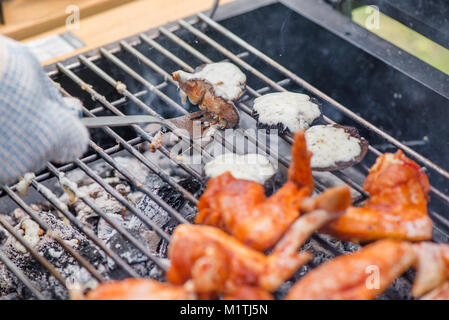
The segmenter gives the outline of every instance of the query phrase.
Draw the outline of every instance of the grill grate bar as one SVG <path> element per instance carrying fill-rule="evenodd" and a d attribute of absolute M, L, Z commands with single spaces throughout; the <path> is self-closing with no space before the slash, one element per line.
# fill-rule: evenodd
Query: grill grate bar
<path fill-rule="evenodd" d="M 80 195 L 78 191 L 71 188 L 71 183 L 66 187 L 71 189 L 69 190 L 78 196 L 77 197 L 81 200 L 95 212 L 99 216 L 103 218 L 108 224 L 112 226 L 123 236 L 129 240 L 132 244 L 136 245 L 136 241 L 123 227 L 116 223 L 111 219 L 103 212 L 86 196 Z M 47 167 L 58 179 L 64 178 L 68 180 L 69 179 L 63 175 L 55 166 L 48 162 Z M 125 262 L 126 267 L 126 271 L 130 276 L 135 277 L 139 277 L 139 274 L 137 273 Z M 147 251 L 138 241 L 137 244 L 138 248 L 146 255 L 152 256 L 152 254 Z"/>
<path fill-rule="evenodd" d="M 108 134 L 119 140 L 121 145 L 140 160 L 140 161 L 152 171 L 157 174 L 161 174 L 162 179 L 173 187 L 179 192 L 186 195 L 187 199 L 195 204 L 196 199 L 185 189 L 174 181 L 171 177 L 164 173 L 160 167 L 138 152 L 128 143 L 121 137 L 108 127 L 103 130 Z M 101 103 L 111 111 L 117 115 L 121 116 L 126 115 L 114 106 L 103 96 L 102 96 L 92 88 L 89 87 L 85 90 L 90 94 L 92 98 Z M 163 146 L 162 146 L 156 150 L 161 152 L 176 165 L 184 169 L 185 171 L 199 179 L 201 177 L 195 171 L 183 163 L 172 158 L 169 151 Z M 86 83 L 71 71 L 59 63 L 58 68 L 72 80 L 81 87 L 84 87 Z M 140 135 L 146 141 L 151 143 L 152 137 L 140 127 L 136 125 L 131 125 Z M 92 112 L 87 109 L 88 108 L 83 107 L 83 112 L 89 116 L 94 116 Z"/>
<path fill-rule="evenodd" d="M 440 174 L 447 179 L 449 179 L 449 172 L 440 167 L 428 159 L 391 136 L 356 114 L 347 108 L 313 86 L 257 49 L 252 46 L 236 35 L 200 12 L 197 16 L 207 24 L 244 48 L 265 62 L 272 66 L 310 92 L 326 101 L 349 117 L 369 130 L 374 132 L 383 138 L 404 151 L 416 159 Z M 190 29 L 194 29 L 196 34 L 201 37 L 206 36 L 202 33 L 191 26 L 185 25 Z M 382 153 L 371 146 L 370 147 L 370 151 L 374 152 L 377 156 Z M 449 197 L 446 196 L 441 198 L 449 204 Z M 186 21 L 180 20 L 179 23 L 184 27 Z M 435 194 L 439 197 L 444 194 L 440 192 Z"/>
<path fill-rule="evenodd" d="M 199 58 L 205 63 L 210 63 L 214 61 L 207 57 L 177 36 L 163 27 L 158 29 L 166 36 L 191 54 Z M 330 172 L 332 173 L 358 191 L 360 190 L 362 195 L 366 197 L 366 192 L 364 192 L 362 187 L 357 184 L 351 179 L 341 172 L 337 176 L 335 172 Z M 165 49 L 162 53 L 167 52 L 171 54 L 165 55 L 170 59 L 173 55 L 177 59 L 172 61 L 177 63 L 179 60 L 181 66 L 191 73 L 195 70 L 192 67 L 184 61 L 178 58 Z M 249 140 L 255 145 L 262 148 L 263 151 L 267 154 L 275 154 L 273 150 L 268 151 L 266 146 L 259 140 L 249 136 Z M 241 102 L 237 102 L 237 104 L 244 112 L 253 117 L 251 109 L 245 104 Z M 289 161 L 282 157 L 276 154 L 277 159 L 287 168 L 289 167 Z M 258 91 L 251 88 L 247 85 L 247 89 L 253 96 L 258 97 L 261 95 Z M 293 139 L 288 134 L 282 134 L 281 137 L 286 141 L 291 144 L 293 143 Z M 281 91 L 287 91 L 278 83 L 270 80 L 269 86 L 275 85 Z M 320 192 L 326 189 L 319 181 L 315 181 Z M 234 55 L 224 48 L 222 48 L 232 55 L 227 57 L 231 59 Z M 238 61 L 244 61 L 237 57 Z"/>
<path fill-rule="evenodd" d="M 4 254 L 2 250 L 0 250 L 0 261 L 19 279 L 31 292 L 36 298 L 40 300 L 44 300 L 46 299 L 36 288 L 31 282 L 29 278 L 23 274 L 23 272 Z"/>
<path fill-rule="evenodd" d="M 36 222 L 40 225 L 41 228 L 45 230 L 47 234 L 57 241 L 73 258 L 93 276 L 97 279 L 101 277 L 100 276 L 97 270 L 84 258 L 69 245 L 57 234 L 40 218 L 37 212 L 32 209 L 16 194 L 9 187 L 5 186 L 3 188 L 8 196 L 21 208 Z"/>
<path fill-rule="evenodd" d="M 165 28 L 161 27 L 159 29 L 163 34 L 190 53 L 206 63 L 210 63 L 213 61 L 207 57 Z M 191 66 L 155 42 L 154 40 L 146 41 L 147 37 L 141 34 L 141 38 L 150 45 L 156 43 L 155 49 L 164 49 L 159 51 L 187 71 L 193 72 L 194 70 Z M 334 253 L 343 254 L 338 249 L 326 240 L 317 234 L 315 234 L 311 237 L 319 243 L 326 243 L 327 247 L 333 248 L 332 252 Z M 257 146 L 262 148 L 266 154 L 274 154 L 274 151 L 268 149 L 265 144 L 254 138 L 250 141 Z M 246 113 L 252 116 L 252 111 L 245 104 L 238 102 L 239 107 L 244 107 Z M 254 96 L 260 96 L 260 93 L 253 89 L 247 86 L 247 90 Z M 289 167 L 289 161 L 279 156 L 279 160 L 285 167 Z M 319 191 L 323 191 L 327 188 L 316 180 L 316 186 Z M 223 138 L 219 132 L 215 135 L 218 136 L 222 144 L 228 142 Z M 360 187 L 347 177 L 346 182 L 355 184 L 357 189 L 362 190 L 362 188 Z M 291 144 L 292 140 L 290 136 L 284 135 L 281 136 Z M 225 146 L 230 150 L 235 152 L 235 146 L 230 147 L 227 143 Z M 147 57 L 143 56 L 138 58 L 143 60 Z M 164 76 L 170 76 L 168 73 L 164 72 Z M 171 81 L 175 86 L 176 84 L 172 79 Z M 132 51 L 137 51 L 136 49 L 132 48 Z M 342 177 L 346 177 L 344 174 L 341 174 Z"/>
<path fill-rule="evenodd" d="M 111 85 L 117 89 L 117 88 L 120 83 L 119 81 L 116 81 L 103 70 L 88 60 L 88 59 L 80 54 L 79 58 L 87 67 Z M 118 90 L 118 92 L 138 105 L 142 110 L 147 112 L 150 114 L 159 118 L 163 121 L 165 120 L 155 111 L 149 106 L 144 103 L 128 90 L 126 88 L 123 90 Z M 176 129 L 171 123 L 166 121 L 164 125 L 168 128 L 167 129 L 182 139 L 183 137 L 176 133 Z M 193 142 L 193 146 L 196 150 L 201 152 L 201 154 L 208 154 L 202 151 L 202 150 L 195 141 L 191 141 Z M 184 110 L 184 113 L 187 114 L 187 110 Z"/>
<path fill-rule="evenodd" d="M 79 160 L 75 160 L 76 164 L 89 176 L 99 184 L 110 194 L 116 199 L 122 203 L 128 210 L 135 215 L 144 223 L 154 231 L 162 238 L 167 241 L 170 241 L 170 236 L 167 234 L 156 225 L 155 225 L 153 221 L 144 216 L 140 211 L 136 209 L 114 189 L 108 184 L 97 174 L 91 169 Z M 161 260 L 153 255 L 151 255 L 151 259 L 161 270 L 165 270 L 166 266 Z M 124 173 L 119 169 L 119 165 L 115 169 L 122 174 Z M 101 156 L 110 157 L 104 155 Z"/>
<path fill-rule="evenodd" d="M 449 178 L 449 173 L 432 162 L 401 143 L 326 95 L 243 40 L 206 16 L 200 13 L 193 21 L 178 20 L 177 24 L 169 28 L 160 26 L 158 34 L 147 35 L 141 34 L 138 41 L 129 42 L 119 41 L 117 48 L 109 50 L 100 47 L 98 54 L 87 58 L 80 54 L 78 62 L 68 66 L 57 63 L 57 69 L 89 94 L 94 101 L 98 101 L 102 105 L 90 110 L 83 108 L 84 114 L 93 118 L 97 113 L 108 110 L 117 115 L 125 115 L 117 107 L 124 102 L 131 101 L 144 111 L 162 119 L 160 115 L 150 106 L 143 102 L 140 98 L 146 95 L 155 93 L 161 100 L 177 111 L 186 114 L 186 108 L 161 91 L 168 86 L 177 84 L 171 77 L 170 73 L 137 50 L 134 46 L 140 43 L 146 43 L 188 72 L 195 71 L 190 65 L 154 40 L 162 34 L 201 61 L 209 64 L 212 60 L 173 33 L 182 28 L 204 41 L 219 52 L 264 82 L 267 86 L 257 90 L 247 87 L 248 95 L 243 96 L 236 104 L 253 119 L 252 110 L 245 102 L 273 89 L 280 91 L 287 91 L 284 87 L 292 81 L 324 100 L 347 116 L 403 150 L 444 177 Z M 138 273 L 117 254 L 111 250 L 91 231 L 84 226 L 52 192 L 41 185 L 41 181 L 53 177 L 61 179 L 67 171 L 79 168 L 164 240 L 169 243 L 171 236 L 134 206 L 86 164 L 102 159 L 123 176 L 132 185 L 156 203 L 180 223 L 189 223 L 181 214 L 156 195 L 133 175 L 110 156 L 116 152 L 125 150 L 171 186 L 193 205 L 197 204 L 197 198 L 175 181 L 155 163 L 143 155 L 137 148 L 142 142 L 151 142 L 152 137 L 139 126 L 133 125 L 139 137 L 127 141 L 110 128 L 103 128 L 106 134 L 118 141 L 118 145 L 104 150 L 94 142 L 90 141 L 90 147 L 96 153 L 57 168 L 48 162 L 47 170 L 32 181 L 32 186 L 73 224 L 132 277 L 139 277 Z M 67 251 L 100 282 L 106 279 L 84 258 L 55 234 L 21 198 L 13 192 L 15 187 L 0 189 L 0 196 L 6 194 L 23 209 Z M 78 196 L 81 200 L 120 234 L 124 238 L 151 260 L 164 272 L 167 268 L 167 261 L 149 250 L 122 226 L 110 218 L 88 196 Z M 85 66 L 117 90 L 123 97 L 117 100 L 110 102 L 72 71 L 72 67 Z M 143 85 L 146 89 L 132 94 L 122 82 L 116 80 L 93 62 L 103 57 Z M 138 73 L 114 54 L 122 49 L 140 60 L 139 61 L 162 76 L 164 81 L 158 84 L 153 84 Z M 235 54 L 192 25 L 198 22 L 210 26 L 245 49 L 243 53 Z M 276 82 L 243 60 L 250 52 L 287 77 L 280 81 Z M 277 160 L 285 167 L 289 167 L 289 160 L 281 156 L 256 137 L 247 134 L 241 129 L 237 129 L 236 133 L 242 136 L 271 158 Z M 38 298 L 44 298 L 27 277 L 0 250 L 0 260 Z M 201 173 L 176 158 L 163 146 L 157 150 L 173 164 L 180 167 L 193 178 L 202 181 Z M 314 234 L 311 239 L 336 256 L 343 253 L 331 242 L 319 234 Z M 361 186 L 342 171 L 331 173 L 367 198 Z M 55 268 L 32 248 L 29 249 L 40 263 L 54 275 L 52 271 L 56 272 L 57 279 L 65 285 L 65 281 Z M 236 148 L 218 130 L 213 138 L 230 150 L 236 153 Z M 0 216 L 0 222 L 16 239 L 27 247 L 24 239 Z M 429 209 L 430 215 L 449 229 L 449 220 Z M 431 192 L 449 205 L 449 196 L 432 186 Z M 193 140 L 193 148 L 211 160 L 211 155 Z M 316 180 L 316 190 L 323 191 L 326 187 Z M 291 144 L 292 136 L 281 134 L 281 138 Z M 167 123 L 168 130 L 177 136 L 174 125 Z M 370 145 L 370 152 L 376 155 L 382 154 Z M 361 167 L 365 174 L 369 169 L 363 163 Z M 59 89 L 65 94 L 71 95 L 59 85 Z M 324 116 L 325 122 L 334 123 L 331 119 Z"/>
<path fill-rule="evenodd" d="M 21 235 L 8 223 L 4 217 L 0 216 L 0 223 L 21 245 L 25 247 L 27 251 L 31 253 L 36 260 L 51 273 L 51 275 L 57 279 L 65 287 L 65 280 L 62 276 L 48 260 L 43 257 L 24 239 L 22 235 Z"/>
<path fill-rule="evenodd" d="M 50 190 L 38 182 L 34 178 L 31 182 L 31 184 L 35 190 L 39 192 L 47 201 L 66 218 L 79 230 L 83 233 L 99 247 L 104 252 L 109 256 L 127 273 L 131 272 L 132 273 L 129 267 L 125 261 L 113 251 L 106 246 L 103 241 L 102 241 L 95 235 L 93 231 L 85 227 L 82 222 L 77 219 L 68 209 L 66 205 L 60 201 L 56 195 Z M 97 272 L 94 276 L 97 280 L 101 282 L 105 281 L 104 277 Z"/>
<path fill-rule="evenodd" d="M 354 120 L 360 123 L 364 126 L 400 148 L 439 173 L 443 176 L 449 178 L 449 173 L 432 162 L 401 143 L 362 118 L 356 115 L 351 111 L 330 98 L 320 91 L 307 83 L 308 87 L 302 86 L 306 89 L 330 103 L 346 114 L 346 112 L 353 114 L 358 118 L 350 117 Z M 177 21 L 181 26 L 191 32 L 196 36 L 206 42 L 233 61 L 238 64 L 275 89 L 281 91 L 286 91 L 286 89 L 280 86 L 275 82 L 257 70 L 225 48 L 217 42 L 206 35 L 183 20 L 181 19 Z M 289 71 L 277 63 L 273 60 L 239 38 L 245 45 L 240 44 L 247 50 L 251 52 L 256 51 L 260 53 L 265 58 L 259 57 L 265 61 L 277 69 L 284 74 L 284 69 L 289 72 L 286 75 L 299 84 L 295 79 L 295 74 Z M 449 196 L 447 196 L 433 186 L 430 191 L 444 201 L 449 205 Z M 369 150 L 377 156 L 382 154 L 380 151 L 369 145 Z M 336 124 L 333 120 L 323 115 L 323 119 L 330 124 Z M 189 47 L 194 50 L 190 45 L 186 44 L 182 47 L 188 48 Z M 388 139 L 392 139 L 398 143 L 396 144 Z M 309 90 L 308 86 L 314 89 L 315 90 Z M 359 122 L 357 118 L 363 121 L 363 123 Z M 215 25 L 219 25 L 215 22 L 211 21 Z M 333 101 L 328 101 L 326 97 L 332 100 Z M 230 36 L 226 32 L 225 36 Z M 202 17 L 205 15 L 198 14 Z M 230 31 L 222 28 L 230 33 Z M 180 40 L 178 37 L 177 42 Z M 249 91 L 255 91 L 250 89 Z"/>

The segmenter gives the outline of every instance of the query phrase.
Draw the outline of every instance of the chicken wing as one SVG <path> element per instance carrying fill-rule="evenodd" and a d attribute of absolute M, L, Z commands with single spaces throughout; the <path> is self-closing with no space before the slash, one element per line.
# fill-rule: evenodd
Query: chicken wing
<path fill-rule="evenodd" d="M 339 213 L 318 210 L 302 216 L 292 225 L 281 240 L 274 248 L 271 254 L 267 255 L 246 246 L 230 235 L 217 228 L 203 225 L 180 225 L 174 231 L 168 253 L 171 264 L 166 276 L 169 281 L 174 284 L 180 284 L 189 283 L 195 292 L 204 293 L 224 293 L 232 296 L 241 286 L 249 286 L 258 287 L 270 292 L 276 290 L 286 279 L 290 278 L 297 269 L 308 261 L 312 256 L 308 253 L 301 253 L 297 251 L 309 236 L 316 230 L 336 217 Z"/>
<path fill-rule="evenodd" d="M 449 281 L 446 281 L 446 282 L 422 297 L 421 300 L 449 300 Z"/>
<path fill-rule="evenodd" d="M 369 173 L 364 184 L 364 190 L 370 194 L 370 198 L 360 207 L 352 207 L 347 210 L 345 215 L 334 221 L 325 227 L 324 231 L 344 240 L 363 242 L 386 238 L 393 238 L 414 241 L 429 240 L 432 236 L 432 221 L 427 214 L 427 200 L 430 187 L 427 177 L 417 163 L 407 158 L 400 149 L 395 154 L 387 153 L 379 157 Z"/>
<path fill-rule="evenodd" d="M 300 214 L 300 207 L 302 200 L 313 192 L 314 185 L 310 167 L 311 153 L 307 151 L 304 132 L 297 132 L 295 136 L 294 143 L 292 147 L 292 161 L 288 172 L 289 180 L 272 197 L 266 198 L 263 186 L 256 182 L 235 178 L 228 172 L 209 180 L 206 190 L 200 198 L 198 205 L 198 213 L 194 223 L 215 226 L 231 234 L 245 244 L 257 250 L 264 251 L 271 248 Z"/>
<path fill-rule="evenodd" d="M 391 283 L 411 266 L 415 260 L 415 254 L 412 245 L 407 242 L 390 239 L 384 239 L 376 242 L 365 247 L 356 253 L 340 256 L 320 266 L 308 273 L 295 284 L 290 290 L 285 299 L 294 300 L 364 300 L 373 299 L 387 288 Z"/>
<path fill-rule="evenodd" d="M 189 291 L 183 286 L 178 286 L 159 282 L 155 280 L 145 279 L 130 278 L 120 281 L 113 281 L 100 284 L 97 288 L 88 292 L 85 298 L 87 300 L 192 300 L 197 298 L 196 294 Z"/>
<path fill-rule="evenodd" d="M 434 294 L 437 292 L 444 292 L 440 290 L 445 289 L 445 283 L 448 279 L 449 275 L 449 245 L 445 244 L 440 244 L 428 242 L 422 242 L 413 246 L 417 257 L 415 265 L 416 273 L 411 294 L 415 297 L 419 297 L 422 296 L 431 290 L 437 288 Z M 441 294 L 438 294 L 439 298 L 441 299 Z M 426 297 L 429 299 L 430 295 Z"/>
<path fill-rule="evenodd" d="M 243 286 L 231 295 L 224 296 L 221 300 L 274 300 L 273 296 L 270 293 L 263 289 L 257 287 Z"/>

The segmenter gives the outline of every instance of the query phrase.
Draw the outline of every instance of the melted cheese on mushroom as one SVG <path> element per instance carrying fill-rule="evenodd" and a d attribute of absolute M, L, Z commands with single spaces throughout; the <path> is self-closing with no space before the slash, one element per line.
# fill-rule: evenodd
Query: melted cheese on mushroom
<path fill-rule="evenodd" d="M 243 86 L 246 81 L 246 76 L 238 67 L 231 63 L 227 62 L 206 64 L 200 71 L 193 73 L 189 73 L 182 71 L 176 71 L 182 81 L 197 80 L 204 80 L 211 84 L 213 87 L 215 95 L 223 98 L 227 100 L 235 100 L 240 96 L 243 90 Z"/>
<path fill-rule="evenodd" d="M 261 184 L 274 175 L 275 171 L 269 160 L 265 156 L 257 154 L 252 154 L 240 155 L 232 153 L 226 153 L 216 157 L 216 158 L 206 164 L 204 168 L 206 175 L 211 178 L 215 177 L 227 171 L 229 171 L 235 178 L 255 181 Z"/>
<path fill-rule="evenodd" d="M 318 105 L 312 102 L 309 96 L 303 94 L 291 92 L 278 92 L 264 95 L 254 100 L 254 105 L 253 109 L 257 112 L 259 123 L 269 125 L 276 125 L 280 123 L 293 132 L 309 128 L 313 121 L 319 117 L 321 113 Z"/>
<path fill-rule="evenodd" d="M 362 151 L 360 140 L 352 136 L 342 128 L 329 125 L 316 125 L 307 130 L 305 134 L 308 149 L 313 153 L 311 160 L 311 168 L 323 168 L 335 166 L 337 163 L 353 161 Z"/>

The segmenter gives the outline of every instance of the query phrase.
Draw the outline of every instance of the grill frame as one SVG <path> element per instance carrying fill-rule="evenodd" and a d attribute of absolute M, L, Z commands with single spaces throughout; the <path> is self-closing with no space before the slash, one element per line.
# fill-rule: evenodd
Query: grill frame
<path fill-rule="evenodd" d="M 94 116 L 106 108 L 117 115 L 123 114 L 116 106 L 126 100 L 132 101 L 150 114 L 158 115 L 156 111 L 138 98 L 146 93 L 135 93 L 125 90 L 121 99 L 114 101 L 109 101 L 71 70 L 82 65 L 88 68 L 112 86 L 116 86 L 119 81 L 100 69 L 94 62 L 101 58 L 105 58 L 140 82 L 168 104 L 182 112 L 187 113 L 184 108 L 160 90 L 169 85 L 177 85 L 171 78 L 169 73 L 134 48 L 137 44 L 144 43 L 152 47 L 187 71 L 193 71 L 193 67 L 154 41 L 161 34 L 200 60 L 204 63 L 213 61 L 173 33 L 182 27 L 218 51 L 245 71 L 261 79 L 266 86 L 256 90 L 248 86 L 247 92 L 252 96 L 244 98 L 237 103 L 238 109 L 251 116 L 251 107 L 246 102 L 269 90 L 283 91 L 285 85 L 294 82 L 312 94 L 328 102 L 340 111 L 366 128 L 371 129 L 391 143 L 401 148 L 407 154 L 449 180 L 449 173 L 371 124 L 311 85 L 292 72 L 286 69 L 238 37 L 203 14 L 199 14 L 140 34 L 53 65 L 46 68 L 49 76 L 53 77 L 60 73 L 65 75 L 103 106 L 92 110 L 83 107 L 84 116 Z M 53 197 L 50 190 L 43 187 L 42 182 L 52 177 L 60 178 L 66 172 L 76 168 L 80 169 L 160 236 L 163 240 L 170 241 L 170 235 L 156 225 L 91 169 L 88 164 L 99 159 L 106 162 L 126 178 L 129 183 L 159 205 L 180 223 L 189 223 L 181 214 L 139 182 L 137 178 L 110 156 L 124 149 L 181 194 L 190 204 L 195 205 L 198 199 L 176 182 L 155 163 L 146 157 L 135 147 L 144 142 L 151 142 L 152 137 L 135 124 L 133 127 L 140 136 L 127 141 L 108 127 L 104 129 L 106 134 L 117 140 L 118 145 L 104 150 L 91 139 L 90 146 L 96 153 L 58 167 L 48 162 L 46 171 L 33 179 L 31 186 L 58 210 L 126 273 L 133 278 L 139 276 L 134 269 L 87 228 L 65 207 Z M 49 234 L 86 269 L 96 279 L 101 282 L 105 280 L 95 267 L 54 233 L 31 207 L 15 193 L 15 186 L 4 186 L 0 195 L 9 197 Z M 113 227 L 134 246 L 150 259 L 163 271 L 167 269 L 167 263 L 146 248 L 124 228 L 113 221 L 87 197 L 79 197 L 83 202 Z M 114 55 L 120 50 L 124 50 L 140 59 L 145 65 L 165 78 L 162 83 L 154 84 L 145 79 Z M 6 220 L 0 217 L 0 224 L 16 239 L 62 284 L 66 286 L 65 280 L 56 269 L 18 234 Z M 244 49 L 242 53 L 236 55 L 210 38 L 193 25 L 200 22 L 222 33 L 229 39 L 234 40 Z M 251 53 L 286 76 L 281 81 L 276 82 L 248 64 L 243 58 Z M 34 286 L 30 280 L 6 256 L 0 247 L 0 261 L 39 299 L 45 298 Z M 222 7 L 228 9 L 220 12 L 219 18 L 238 14 L 255 8 L 254 4 L 249 5 L 250 1 L 241 1 Z M 201 179 L 200 173 L 171 157 L 169 150 L 163 147 L 156 150 L 196 179 Z M 364 200 L 367 195 L 353 179 L 343 172 L 334 172 L 335 176 L 363 195 L 358 201 Z M 324 237 L 316 234 L 311 238 L 325 249 L 336 255 L 343 253 Z M 449 219 L 429 209 L 430 216 L 449 230 Z M 432 186 L 431 193 L 449 206 L 449 196 Z M 268 151 L 268 147 L 256 138 L 245 135 L 251 143 L 255 143 L 264 152 Z M 278 159 L 283 166 L 288 167 L 289 161 L 271 150 L 270 156 Z M 230 151 L 237 150 L 219 134 L 218 140 Z M 292 139 L 290 135 L 284 134 L 280 137 L 291 145 Z M 377 156 L 382 153 L 371 146 L 369 152 Z M 325 186 L 317 181 L 317 191 L 323 191 Z M 63 87 L 58 87 L 63 95 L 71 96 Z M 360 165 L 364 174 L 368 173 L 368 166 Z M 208 152 L 196 147 L 201 153 L 210 158 Z M 334 123 L 332 119 L 324 116 L 324 122 Z M 259 7 L 276 1 L 262 1 Z M 444 235 L 449 233 L 440 230 Z M 236 13 L 237 5 L 240 11 Z"/>

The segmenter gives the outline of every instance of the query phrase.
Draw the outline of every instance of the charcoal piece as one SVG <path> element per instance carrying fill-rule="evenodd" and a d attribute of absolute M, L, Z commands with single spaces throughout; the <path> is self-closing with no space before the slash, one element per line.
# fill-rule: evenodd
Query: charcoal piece
<path fill-rule="evenodd" d="M 156 175 L 151 174 L 147 176 L 146 185 L 150 187 L 157 197 L 160 198 L 176 210 L 179 211 L 186 202 L 182 194 L 163 181 L 161 178 Z M 145 215 L 153 221 L 160 227 L 166 226 L 173 217 L 169 214 L 147 195 L 141 199 L 137 205 L 137 208 L 141 210 Z M 190 178 L 188 179 L 184 179 L 179 182 L 180 185 L 195 196 L 198 195 L 202 187 L 201 183 L 194 179 Z"/>

